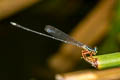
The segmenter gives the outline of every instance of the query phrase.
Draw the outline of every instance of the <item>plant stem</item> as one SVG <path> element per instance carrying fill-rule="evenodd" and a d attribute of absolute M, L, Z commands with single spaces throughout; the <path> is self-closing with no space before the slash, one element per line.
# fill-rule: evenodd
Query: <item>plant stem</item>
<path fill-rule="evenodd" d="M 94 58 L 88 57 L 90 59 L 96 59 L 96 61 L 94 62 L 88 60 L 88 62 L 92 64 L 95 68 L 100 69 L 102 69 L 114 67 L 120 67 L 120 52 L 116 52 L 116 53 L 107 54 L 95 56 L 92 57 Z"/>
<path fill-rule="evenodd" d="M 112 68 L 114 69 L 101 70 L 97 71 L 99 70 L 83 70 L 72 72 L 66 73 L 58 74 L 55 76 L 56 80 L 120 80 L 120 68 Z"/>

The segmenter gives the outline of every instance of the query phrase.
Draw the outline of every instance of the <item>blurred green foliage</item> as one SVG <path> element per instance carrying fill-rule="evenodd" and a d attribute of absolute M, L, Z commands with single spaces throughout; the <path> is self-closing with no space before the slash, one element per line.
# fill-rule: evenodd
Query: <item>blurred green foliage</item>
<path fill-rule="evenodd" d="M 117 0 L 117 2 L 113 11 L 113 13 L 111 23 L 110 30 L 108 34 L 105 38 L 105 39 L 101 44 L 99 47 L 99 51 L 98 51 L 100 54 L 107 53 L 115 52 L 120 51 L 119 41 L 120 43 L 119 39 L 120 41 L 119 37 L 118 39 L 120 32 L 120 0 Z"/>

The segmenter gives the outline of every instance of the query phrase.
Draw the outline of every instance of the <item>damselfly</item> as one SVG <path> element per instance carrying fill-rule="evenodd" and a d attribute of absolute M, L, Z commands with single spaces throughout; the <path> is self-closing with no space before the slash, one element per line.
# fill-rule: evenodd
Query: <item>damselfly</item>
<path fill-rule="evenodd" d="M 57 40 L 65 43 L 70 44 L 83 48 L 82 55 L 83 58 L 86 59 L 86 55 L 90 55 L 91 58 L 94 54 L 95 56 L 97 52 L 96 47 L 93 49 L 82 43 L 78 41 L 77 41 L 65 33 L 58 29 L 52 26 L 48 25 L 45 26 L 45 31 L 51 35 L 49 35 L 33 30 L 28 28 L 20 25 L 16 23 L 12 22 L 10 22 L 12 25 L 20 28 L 34 33 L 44 36 Z"/>

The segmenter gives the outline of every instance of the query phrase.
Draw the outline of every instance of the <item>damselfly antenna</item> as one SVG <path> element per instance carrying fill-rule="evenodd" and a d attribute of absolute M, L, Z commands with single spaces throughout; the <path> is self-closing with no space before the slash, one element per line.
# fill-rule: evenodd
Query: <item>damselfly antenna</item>
<path fill-rule="evenodd" d="M 16 23 L 13 22 L 10 22 L 12 25 L 24 29 L 24 30 L 30 31 L 30 32 L 36 33 L 36 34 L 42 35 L 42 36 L 45 36 L 65 43 L 71 44 L 79 47 L 82 47 L 84 49 L 89 51 L 94 51 L 96 53 L 96 48 L 95 49 L 93 49 L 89 47 L 78 41 L 75 40 L 71 37 L 70 36 L 60 30 L 52 26 L 48 25 L 45 26 L 45 31 L 50 34 L 50 35 L 44 34 L 44 33 L 41 33 L 34 30 L 27 28 Z M 52 35 L 50 36 L 50 35 Z"/>

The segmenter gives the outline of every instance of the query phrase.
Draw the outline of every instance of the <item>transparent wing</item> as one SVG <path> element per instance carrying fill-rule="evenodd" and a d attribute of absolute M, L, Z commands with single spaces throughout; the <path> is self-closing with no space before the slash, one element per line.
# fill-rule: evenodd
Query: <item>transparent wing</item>
<path fill-rule="evenodd" d="M 88 47 L 89 46 L 83 44 L 83 43 L 80 42 L 75 40 L 71 37 L 65 33 L 58 29 L 49 25 L 46 25 L 45 30 L 45 31 L 49 33 L 50 35 L 49 35 L 39 32 L 36 31 L 28 28 L 20 25 L 16 23 L 12 22 L 10 22 L 12 25 L 20 28 L 34 33 L 44 36 L 57 40 L 62 42 L 70 44 L 75 45 L 79 47 L 82 47 L 84 49 L 88 49 L 92 50 L 92 49 Z M 50 36 L 51 34 L 53 36 Z"/>
<path fill-rule="evenodd" d="M 46 25 L 45 30 L 47 32 L 51 35 L 54 36 L 54 37 L 64 41 L 67 43 L 78 46 L 78 47 L 82 47 L 84 44 L 79 42 L 75 40 L 71 37 L 65 33 L 58 29 L 49 25 Z"/>

